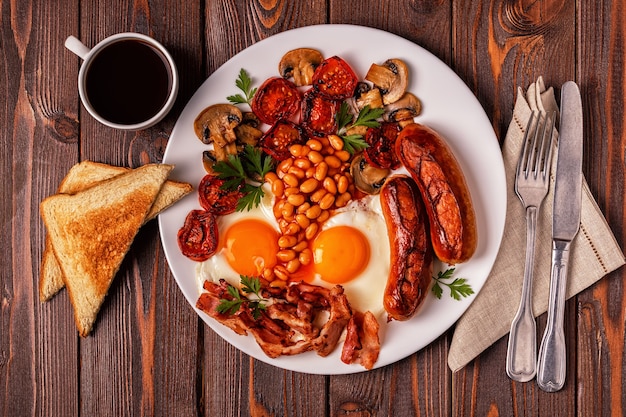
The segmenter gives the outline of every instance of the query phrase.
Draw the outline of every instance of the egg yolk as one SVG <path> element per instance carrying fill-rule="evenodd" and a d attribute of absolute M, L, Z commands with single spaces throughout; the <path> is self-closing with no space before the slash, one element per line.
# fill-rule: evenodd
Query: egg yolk
<path fill-rule="evenodd" d="M 318 234 L 313 243 L 313 259 L 315 271 L 320 277 L 324 281 L 335 284 L 339 284 L 347 282 L 355 278 L 365 269 L 368 264 L 370 256 L 370 247 L 366 236 L 361 232 L 353 227 L 345 226 L 338 226 L 324 230 Z"/>
<path fill-rule="evenodd" d="M 233 224 L 226 231 L 223 239 L 226 258 L 230 266 L 240 275 L 253 276 L 259 276 L 262 272 L 264 268 L 272 268 L 276 263 L 276 256 L 278 249 L 278 233 L 268 224 L 258 220 L 252 219 L 246 219 Z"/>

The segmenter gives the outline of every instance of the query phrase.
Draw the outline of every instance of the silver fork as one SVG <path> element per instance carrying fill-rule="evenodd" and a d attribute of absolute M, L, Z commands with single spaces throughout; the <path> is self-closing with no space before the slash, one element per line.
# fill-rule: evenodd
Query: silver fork
<path fill-rule="evenodd" d="M 527 230 L 525 268 L 520 305 L 511 325 L 507 353 L 506 372 L 512 380 L 523 382 L 529 381 L 535 376 L 537 359 L 536 352 L 536 325 L 532 307 L 532 287 L 535 247 L 537 216 L 543 201 L 548 192 L 553 143 L 553 130 L 555 123 L 555 114 L 539 114 L 534 111 L 529 119 L 523 141 L 523 148 L 518 164 L 516 173 L 515 190 L 526 211 Z"/>

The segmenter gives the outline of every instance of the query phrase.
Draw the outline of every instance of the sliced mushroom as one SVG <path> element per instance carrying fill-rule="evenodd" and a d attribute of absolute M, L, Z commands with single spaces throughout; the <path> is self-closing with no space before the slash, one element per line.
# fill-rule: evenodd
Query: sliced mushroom
<path fill-rule="evenodd" d="M 215 143 L 216 146 L 223 147 L 236 140 L 234 129 L 242 120 L 242 113 L 236 106 L 229 104 L 216 104 L 208 107 L 201 112 L 194 121 L 194 130 L 198 138 L 205 144 Z"/>
<path fill-rule="evenodd" d="M 371 82 L 380 89 L 382 96 L 384 105 L 393 103 L 401 98 L 404 94 L 407 88 L 409 75 L 408 68 L 402 60 L 398 59 L 388 59 L 383 65 L 373 64 L 370 67 L 365 77 L 366 80 Z"/>
<path fill-rule="evenodd" d="M 383 169 L 374 167 L 370 165 L 362 154 L 355 156 L 351 164 L 350 171 L 353 178 L 355 186 L 360 190 L 368 194 L 378 194 L 381 188 L 391 171 L 390 169 Z"/>
<path fill-rule="evenodd" d="M 309 48 L 299 48 L 288 52 L 282 57 L 282 58 L 279 64 L 279 72 L 282 77 L 286 79 L 293 77 L 296 86 L 302 86 L 311 85 L 313 73 L 323 60 L 322 54 L 317 50 Z"/>
<path fill-rule="evenodd" d="M 203 150 L 202 158 L 203 166 L 205 170 L 208 174 L 213 174 L 215 173 L 213 168 L 218 161 L 216 156 L 214 150 L 205 150 L 204 152 Z"/>
<path fill-rule="evenodd" d="M 369 104 L 369 108 L 381 108 L 384 106 L 383 103 L 381 93 L 377 87 L 371 88 L 368 84 L 363 82 L 359 82 L 356 89 L 354 97 L 354 101 L 356 106 L 359 111 Z"/>
<path fill-rule="evenodd" d="M 260 122 L 254 113 L 250 112 L 245 112 L 247 113 L 243 113 L 243 117 L 242 121 L 234 130 L 236 135 L 237 141 L 239 145 L 247 145 L 256 146 L 263 133 L 259 128 Z"/>
<path fill-rule="evenodd" d="M 413 119 L 421 113 L 421 101 L 413 94 L 408 92 L 399 100 L 384 107 L 386 108 L 382 118 L 386 121 L 392 121 L 399 122 Z"/>

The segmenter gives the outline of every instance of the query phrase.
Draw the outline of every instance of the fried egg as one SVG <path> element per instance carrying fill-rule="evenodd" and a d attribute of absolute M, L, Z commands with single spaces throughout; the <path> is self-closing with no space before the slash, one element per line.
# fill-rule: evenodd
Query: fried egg
<path fill-rule="evenodd" d="M 337 284 L 342 285 L 353 309 L 364 312 L 369 311 L 380 317 L 383 313 L 383 295 L 389 273 L 390 247 L 379 196 L 375 195 L 352 201 L 347 205 L 339 210 L 325 223 L 312 243 L 314 284 L 327 287 Z"/>
<path fill-rule="evenodd" d="M 278 248 L 279 229 L 273 213 L 271 192 L 264 187 L 264 196 L 261 200 L 259 206 L 248 211 L 236 212 L 218 217 L 217 222 L 219 234 L 219 244 L 217 252 L 208 260 L 198 264 L 196 268 L 196 275 L 201 286 L 205 280 L 216 281 L 222 278 L 232 285 L 238 287 L 240 283 L 240 275 L 251 276 L 259 276 L 265 267 L 272 268 L 276 263 L 276 255 Z"/>
<path fill-rule="evenodd" d="M 324 223 L 315 239 L 309 244 L 314 257 L 311 264 L 297 272 L 295 279 L 302 278 L 311 283 L 329 288 L 337 284 L 342 285 L 353 309 L 364 312 L 369 311 L 380 317 L 384 314 L 383 295 L 389 271 L 390 249 L 385 222 L 382 213 L 379 196 L 368 196 L 352 202 L 337 211 Z M 200 287 L 205 280 L 218 281 L 221 277 L 234 286 L 240 286 L 240 275 L 258 276 L 265 267 L 271 268 L 275 265 L 278 248 L 279 227 L 273 214 L 273 200 L 268 189 L 259 206 L 249 210 L 218 217 L 218 227 L 220 239 L 218 250 L 210 259 L 197 265 L 196 274 Z"/>

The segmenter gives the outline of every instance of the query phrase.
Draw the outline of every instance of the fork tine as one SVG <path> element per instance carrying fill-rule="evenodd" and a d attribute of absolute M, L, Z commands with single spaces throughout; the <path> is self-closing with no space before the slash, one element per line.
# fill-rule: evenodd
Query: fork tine
<path fill-rule="evenodd" d="M 541 156 L 540 167 L 536 170 L 541 172 L 542 177 L 544 180 L 550 170 L 550 165 L 552 157 L 554 137 L 553 133 L 556 119 L 556 115 L 555 111 L 545 115 L 543 128 L 540 154 Z"/>
<path fill-rule="evenodd" d="M 530 135 L 536 136 L 536 131 L 533 131 L 534 121 L 537 117 L 535 111 L 533 111 L 530 116 L 527 124 L 523 139 L 522 148 L 522 154 L 518 161 L 517 172 L 518 177 L 523 171 L 525 176 L 527 176 L 527 170 L 530 160 L 531 162 L 530 154 L 534 146 L 531 146 L 530 142 L 534 142 Z"/>

